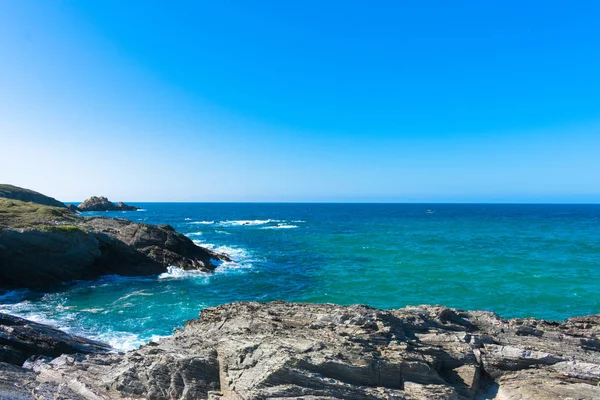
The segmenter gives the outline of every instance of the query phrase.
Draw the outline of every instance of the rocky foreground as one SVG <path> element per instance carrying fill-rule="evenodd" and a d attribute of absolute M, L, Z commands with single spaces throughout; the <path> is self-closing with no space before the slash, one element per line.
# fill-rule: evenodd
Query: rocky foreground
<path fill-rule="evenodd" d="M 169 225 L 154 225 L 137 223 L 124 219 L 97 217 L 83 217 L 72 212 L 62 203 L 36 192 L 8 185 L 0 185 L 0 288 L 38 288 L 56 285 L 69 281 L 95 279 L 104 274 L 116 274 L 130 276 L 141 276 L 158 274 L 167 271 L 168 266 L 174 266 L 187 270 L 196 270 L 207 272 L 214 270 L 219 261 L 230 261 L 227 256 L 196 245 L 184 235 L 177 232 Z"/>
<path fill-rule="evenodd" d="M 189 321 L 184 328 L 170 337 L 124 354 L 63 355 L 50 361 L 47 357 L 27 364 L 30 370 L 0 363 L 0 369 L 14 384 L 0 383 L 0 390 L 18 395 L 20 399 L 38 398 L 111 399 L 403 399 L 600 399 L 600 315 L 572 318 L 563 323 L 524 319 L 503 320 L 491 312 L 457 310 L 436 306 L 424 306 L 385 311 L 362 306 L 341 306 L 275 302 L 266 304 L 254 303 L 236 303 L 203 310 L 199 319 Z"/>

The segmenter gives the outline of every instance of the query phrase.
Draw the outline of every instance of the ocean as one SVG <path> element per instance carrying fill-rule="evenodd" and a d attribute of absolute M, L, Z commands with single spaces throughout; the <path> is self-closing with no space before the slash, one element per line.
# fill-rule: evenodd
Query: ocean
<path fill-rule="evenodd" d="M 229 254 L 234 261 L 221 264 L 213 274 L 182 271 L 174 268 L 159 276 L 145 277 L 105 276 L 98 280 L 66 284 L 45 292 L 22 290 L 0 294 L 0 311 L 52 324 L 66 331 L 105 341 L 121 350 L 128 350 L 171 333 L 204 308 L 234 301 L 269 301 L 278 299 L 301 302 L 328 302 L 340 304 L 365 304 L 381 308 L 400 308 L 408 305 L 437 304 L 465 309 L 481 309 L 493 311 L 504 317 L 530 317 L 559 320 L 573 316 L 600 312 L 600 205 L 405 204 L 137 203 L 143 210 L 130 212 L 84 213 L 131 219 L 137 222 L 171 225 L 200 245 Z"/>

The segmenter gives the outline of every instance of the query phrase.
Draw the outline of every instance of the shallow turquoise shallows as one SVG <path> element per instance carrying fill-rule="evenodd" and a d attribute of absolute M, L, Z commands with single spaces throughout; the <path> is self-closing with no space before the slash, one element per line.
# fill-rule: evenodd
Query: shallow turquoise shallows
<path fill-rule="evenodd" d="M 382 308 L 394 308 L 419 304 L 440 304 L 458 308 L 492 310 L 505 317 L 534 317 L 558 320 L 571 316 L 600 312 L 600 205 L 313 204 L 252 204 L 146 203 L 141 211 L 120 213 L 85 213 L 131 219 L 135 221 L 170 224 L 200 244 L 229 254 L 237 262 L 221 264 L 212 275 L 186 272 L 175 269 L 159 276 L 140 278 L 105 277 L 97 281 L 69 284 L 45 293 L 18 291 L 0 295 L 0 310 L 56 325 L 68 331 L 103 340 L 120 349 L 131 349 L 154 338 L 170 334 L 188 319 L 196 317 L 202 308 L 234 301 L 268 301 L 278 299 L 307 302 L 360 303 Z"/>

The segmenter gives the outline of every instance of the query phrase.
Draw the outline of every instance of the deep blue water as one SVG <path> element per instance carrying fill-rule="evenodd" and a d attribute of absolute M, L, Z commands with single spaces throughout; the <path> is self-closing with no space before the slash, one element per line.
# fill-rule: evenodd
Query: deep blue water
<path fill-rule="evenodd" d="M 535 317 L 558 320 L 571 316 L 600 312 L 600 205 L 349 204 L 141 203 L 142 211 L 120 213 L 85 213 L 125 218 L 153 224 L 168 223 L 200 244 L 230 254 L 236 262 L 222 264 L 214 274 L 186 273 L 175 269 L 161 276 L 141 278 L 104 277 L 98 281 L 70 284 L 50 293 L 12 292 L 0 297 L 0 310 L 55 324 L 66 330 L 105 340 L 122 349 L 131 348 L 155 337 L 169 334 L 204 307 L 240 300 L 265 301 L 279 299 L 308 302 L 361 303 L 383 308 L 393 308 L 419 304 L 440 304 L 459 308 L 492 310 L 505 317 Z"/>

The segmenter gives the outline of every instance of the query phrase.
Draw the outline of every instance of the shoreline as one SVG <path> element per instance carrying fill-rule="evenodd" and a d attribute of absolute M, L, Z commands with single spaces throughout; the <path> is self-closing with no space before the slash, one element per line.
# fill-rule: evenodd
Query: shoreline
<path fill-rule="evenodd" d="M 102 399 L 107 400 L 125 397 L 133 399 L 156 398 L 261 399 L 267 397 L 311 397 L 382 399 L 386 398 L 427 399 L 521 398 L 525 399 L 566 398 L 594 399 L 600 396 L 600 341 L 600 314 L 571 318 L 562 323 L 531 319 L 503 319 L 491 312 L 458 310 L 439 306 L 417 306 L 391 310 L 383 310 L 359 305 L 347 306 L 275 301 L 266 303 L 238 302 L 202 309 L 198 318 L 187 321 L 184 327 L 170 336 L 125 353 L 98 353 L 82 356 L 36 357 L 25 363 L 26 369 L 11 372 L 17 382 L 42 382 L 54 388 L 67 387 L 76 392 L 69 398 Z M 0 362 L 0 371 L 9 369 Z"/>

